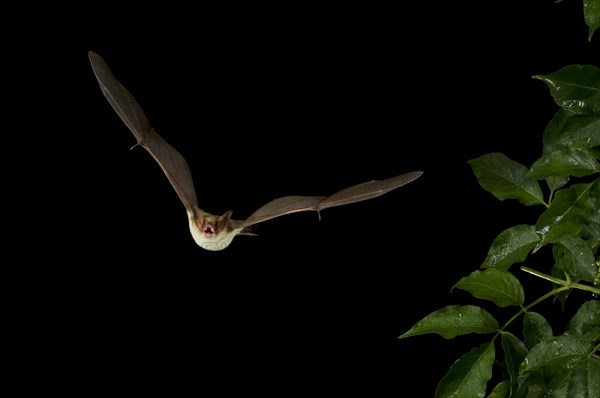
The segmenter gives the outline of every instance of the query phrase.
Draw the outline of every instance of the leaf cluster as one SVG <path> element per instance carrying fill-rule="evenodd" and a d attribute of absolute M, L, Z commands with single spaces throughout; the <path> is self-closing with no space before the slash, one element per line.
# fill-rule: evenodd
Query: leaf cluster
<path fill-rule="evenodd" d="M 429 314 L 398 338 L 402 339 L 423 334 L 436 333 L 447 339 L 472 333 L 493 335 L 490 341 L 475 347 L 457 359 L 437 386 L 436 397 L 479 397 L 500 398 L 577 397 L 600 398 L 600 261 L 598 254 L 600 243 L 600 69 L 593 65 L 570 65 L 548 75 L 536 75 L 532 77 L 546 83 L 559 109 L 543 132 L 543 150 L 541 156 L 528 167 L 501 153 L 491 153 L 469 161 L 479 184 L 499 200 L 515 200 L 525 206 L 540 209 L 535 225 L 519 224 L 502 231 L 494 240 L 479 269 L 460 279 L 453 287 L 469 292 L 475 298 L 488 301 L 499 307 L 517 307 L 516 313 L 501 326 L 491 313 L 477 305 L 449 305 Z M 582 303 L 562 333 L 556 334 L 546 317 L 531 308 L 549 298 L 557 298 L 564 304 L 573 288 L 588 292 L 590 299 Z M 510 267 L 520 263 L 519 269 L 552 282 L 551 290 L 526 305 L 523 285 Z M 541 250 L 550 251 L 554 261 L 545 272 L 522 265 Z M 590 31 L 589 39 L 600 24 L 600 2 L 586 1 L 584 10 Z M 520 320 L 521 337 L 508 331 L 506 327 Z M 495 386 L 487 386 L 494 373 L 499 381 Z"/>

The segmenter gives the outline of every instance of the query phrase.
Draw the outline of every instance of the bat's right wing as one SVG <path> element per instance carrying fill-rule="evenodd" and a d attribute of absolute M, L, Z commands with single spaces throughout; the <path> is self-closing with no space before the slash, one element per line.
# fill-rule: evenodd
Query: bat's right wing
<path fill-rule="evenodd" d="M 197 199 L 192 177 L 188 164 L 181 154 L 166 142 L 151 126 L 141 107 L 125 87 L 116 79 L 103 59 L 93 51 L 89 51 L 88 55 L 94 72 L 103 94 L 121 119 L 134 135 L 137 141 L 137 145 L 144 147 L 158 163 L 186 208 L 191 209 L 197 206 Z"/>
<path fill-rule="evenodd" d="M 319 196 L 287 196 L 276 199 L 268 203 L 257 210 L 249 217 L 238 225 L 238 227 L 244 228 L 270 219 L 297 212 L 306 211 L 315 211 L 319 212 L 324 209 L 353 203 L 375 198 L 391 191 L 411 182 L 420 177 L 423 173 L 420 171 L 414 171 L 384 180 L 374 180 L 356 185 L 339 191 L 327 197 Z"/>

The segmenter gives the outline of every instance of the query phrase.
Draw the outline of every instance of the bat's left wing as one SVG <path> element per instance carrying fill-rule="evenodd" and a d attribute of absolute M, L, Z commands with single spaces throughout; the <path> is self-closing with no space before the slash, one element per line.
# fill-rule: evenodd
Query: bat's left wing
<path fill-rule="evenodd" d="M 128 90 L 116 79 L 103 59 L 93 51 L 89 51 L 88 55 L 94 73 L 105 97 L 124 123 L 130 130 L 137 140 L 137 144 L 145 148 L 157 162 L 167 177 L 186 208 L 191 210 L 197 207 L 197 198 L 189 166 L 183 156 L 163 139 L 152 127 L 141 107 Z"/>
<path fill-rule="evenodd" d="M 356 185 L 339 191 L 327 197 L 319 196 L 288 196 L 276 199 L 268 203 L 257 210 L 249 217 L 236 226 L 239 228 L 245 228 L 258 223 L 288 214 L 304 211 L 315 211 L 319 212 L 324 209 L 358 202 L 378 197 L 413 181 L 420 177 L 423 173 L 420 171 L 414 171 L 384 180 L 374 180 Z"/>

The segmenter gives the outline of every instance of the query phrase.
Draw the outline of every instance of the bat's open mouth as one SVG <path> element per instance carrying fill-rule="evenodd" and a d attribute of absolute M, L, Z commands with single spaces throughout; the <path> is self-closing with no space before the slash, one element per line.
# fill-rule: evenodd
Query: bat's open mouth
<path fill-rule="evenodd" d="M 203 234 L 207 237 L 211 237 L 215 235 L 214 229 L 212 227 L 208 226 L 203 229 Z"/>

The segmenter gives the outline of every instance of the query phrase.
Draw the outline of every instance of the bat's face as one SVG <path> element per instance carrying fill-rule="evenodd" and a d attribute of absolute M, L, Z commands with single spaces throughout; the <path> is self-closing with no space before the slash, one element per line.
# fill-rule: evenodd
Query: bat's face
<path fill-rule="evenodd" d="M 214 251 L 222 250 L 229 246 L 233 239 L 241 230 L 228 227 L 229 221 L 232 214 L 231 210 L 220 216 L 213 215 L 202 211 L 196 208 L 194 212 L 188 211 L 189 226 L 191 233 L 196 243 L 204 249 Z"/>

